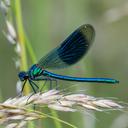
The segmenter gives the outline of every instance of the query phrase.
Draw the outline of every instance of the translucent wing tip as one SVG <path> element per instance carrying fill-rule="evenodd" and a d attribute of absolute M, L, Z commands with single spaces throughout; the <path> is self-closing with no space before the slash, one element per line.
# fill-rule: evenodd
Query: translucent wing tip
<path fill-rule="evenodd" d="M 89 24 L 85 24 L 79 27 L 79 29 L 80 31 L 88 41 L 90 43 L 92 43 L 94 40 L 95 34 L 95 30 L 93 26 Z"/>

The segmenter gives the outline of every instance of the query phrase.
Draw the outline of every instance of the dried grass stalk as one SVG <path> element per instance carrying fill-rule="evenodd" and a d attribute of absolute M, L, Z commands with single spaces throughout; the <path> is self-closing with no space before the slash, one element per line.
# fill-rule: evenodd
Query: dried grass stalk
<path fill-rule="evenodd" d="M 78 106 L 89 110 L 101 111 L 108 110 L 122 110 L 125 108 L 124 106 L 119 104 L 112 100 L 108 99 L 101 98 L 97 98 L 83 94 L 67 94 L 67 95 L 57 90 L 50 90 L 48 91 L 43 93 L 39 93 L 31 95 L 13 98 L 11 98 L 2 103 L 0 103 L 0 124 L 6 124 L 6 127 L 9 128 L 22 128 L 25 124 L 26 126 L 27 121 L 35 120 L 43 117 L 42 116 L 42 115 L 36 111 L 35 111 L 30 107 L 34 104 L 40 106 L 46 106 L 49 108 L 59 111 L 72 112 L 79 111 Z"/>

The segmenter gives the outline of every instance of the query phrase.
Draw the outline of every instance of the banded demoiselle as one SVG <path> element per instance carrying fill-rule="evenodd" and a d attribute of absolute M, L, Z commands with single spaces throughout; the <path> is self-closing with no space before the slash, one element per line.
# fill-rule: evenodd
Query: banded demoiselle
<path fill-rule="evenodd" d="M 83 78 L 68 76 L 61 75 L 53 73 L 45 69 L 55 69 L 64 68 L 72 65 L 79 61 L 87 52 L 93 42 L 95 35 L 95 31 L 92 25 L 88 24 L 84 24 L 78 28 L 65 40 L 58 46 L 55 48 L 45 56 L 41 58 L 37 64 L 32 65 L 28 71 L 26 72 L 23 71 L 19 73 L 19 79 L 24 82 L 22 89 L 22 91 L 23 91 L 26 81 L 28 80 L 31 86 L 35 93 L 36 93 L 36 90 L 34 88 L 35 85 L 38 89 L 39 88 L 35 83 L 35 81 L 50 80 L 57 80 L 57 79 L 70 81 L 83 82 L 87 82 L 104 83 L 108 83 L 112 84 L 119 83 L 119 81 L 114 79 L 108 78 Z"/>

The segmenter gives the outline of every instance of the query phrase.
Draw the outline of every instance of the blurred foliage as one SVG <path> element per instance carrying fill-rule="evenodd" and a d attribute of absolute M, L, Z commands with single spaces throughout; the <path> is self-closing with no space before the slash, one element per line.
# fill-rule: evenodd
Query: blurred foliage
<path fill-rule="evenodd" d="M 28 0 L 22 0 L 22 8 L 24 28 L 32 45 L 38 59 L 40 58 L 66 38 L 74 29 L 83 24 L 86 23 L 92 24 L 96 30 L 96 37 L 93 45 L 85 58 L 75 66 L 71 68 L 60 71 L 54 71 L 63 74 L 69 74 L 75 76 L 98 77 L 108 77 L 115 78 L 120 80 L 120 84 L 113 86 L 105 84 L 89 84 L 87 83 L 77 84 L 77 90 L 85 90 L 86 94 L 102 97 L 116 97 L 120 100 L 127 102 L 128 97 L 127 93 L 128 89 L 127 84 L 127 76 L 128 72 L 127 67 L 128 61 L 127 57 L 128 53 L 128 37 L 127 35 L 128 31 L 127 27 L 128 19 L 128 1 L 124 0 L 97 0 L 99 1 L 91 0 L 81 0 L 77 1 L 71 0 L 40 0 L 36 1 Z M 1 91 L 3 99 L 17 95 L 16 94 L 16 88 L 15 86 L 18 79 L 17 75 L 19 71 L 15 67 L 13 59 L 15 58 L 15 54 L 12 45 L 8 43 L 8 42 L 3 35 L 2 31 L 4 28 L 4 21 L 2 20 L 2 16 L 0 16 L 0 42 L 0 59 L 1 57 L 0 66 L 0 73 Z M 69 122 L 75 125 L 79 128 L 97 128 L 101 127 L 108 128 L 118 128 L 115 121 L 123 114 L 120 112 L 110 112 L 110 114 L 102 113 L 93 113 L 83 110 L 79 113 L 64 113 L 60 112 L 59 117 L 64 120 Z M 52 127 L 52 121 L 50 124 L 48 119 L 43 122 L 44 126 L 48 128 Z M 59 82 L 59 84 L 68 87 L 70 83 L 63 82 Z M 119 120 L 121 124 L 123 119 L 124 121 L 127 116 L 124 116 Z M 32 64 L 28 55 L 29 65 L 30 67 Z M 125 124 L 128 122 L 122 122 Z M 15 16 L 15 14 L 12 15 Z"/>

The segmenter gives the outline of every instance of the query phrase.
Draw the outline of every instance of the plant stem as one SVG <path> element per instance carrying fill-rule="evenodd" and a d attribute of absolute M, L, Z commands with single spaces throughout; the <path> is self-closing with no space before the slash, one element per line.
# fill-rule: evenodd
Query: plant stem
<path fill-rule="evenodd" d="M 20 70 L 22 70 L 26 71 L 28 67 L 27 64 L 26 52 L 25 43 L 25 36 L 23 26 L 22 20 L 21 5 L 20 0 L 15 0 L 14 4 L 15 2 L 15 10 L 16 22 L 17 28 L 18 38 L 21 48 L 21 56 L 20 54 L 21 59 L 21 63 Z M 24 93 L 27 94 L 30 92 L 29 86 L 25 86 Z"/>

